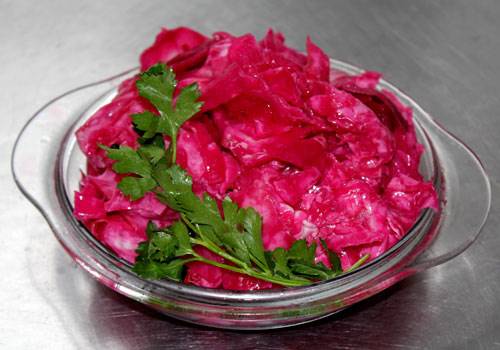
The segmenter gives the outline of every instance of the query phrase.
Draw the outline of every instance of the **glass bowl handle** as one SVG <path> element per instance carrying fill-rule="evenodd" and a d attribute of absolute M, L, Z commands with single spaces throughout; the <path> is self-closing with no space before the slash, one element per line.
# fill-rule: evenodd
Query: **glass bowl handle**
<path fill-rule="evenodd" d="M 53 182 L 56 160 L 55 150 L 59 149 L 66 132 L 85 111 L 81 106 L 87 106 L 103 95 L 119 85 L 123 80 L 136 74 L 138 70 L 134 68 L 118 75 L 73 89 L 51 100 L 41 108 L 30 118 L 21 131 L 15 142 L 11 159 L 11 170 L 16 184 L 23 193 L 37 208 L 47 220 L 52 229 L 56 231 L 57 219 L 53 217 L 58 210 L 56 209 L 58 205 Z"/>
<path fill-rule="evenodd" d="M 411 106 L 415 115 L 419 115 L 418 121 L 427 135 L 432 141 L 434 156 L 440 163 L 435 172 L 439 177 L 441 188 L 445 201 L 436 226 L 432 228 L 436 234 L 430 236 L 433 240 L 430 247 L 428 242 L 423 242 L 421 254 L 408 266 L 404 274 L 409 275 L 443 263 L 460 254 L 472 244 L 478 236 L 487 219 L 491 203 L 491 190 L 488 177 L 478 157 L 462 142 L 442 127 L 412 99 L 400 90 L 382 79 L 379 83 L 379 88 L 394 93 L 404 105 Z M 335 62 L 335 67 L 350 74 L 359 74 L 364 71 L 349 64 L 341 62 Z M 439 173 L 439 169 L 444 169 L 445 173 Z"/>
<path fill-rule="evenodd" d="M 430 246 L 423 251 L 408 267 L 409 272 L 418 272 L 443 263 L 453 258 L 463 252 L 475 241 L 486 221 L 491 206 L 491 190 L 488 177 L 478 157 L 462 142 L 439 125 L 425 111 L 419 110 L 424 117 L 421 121 L 427 134 L 432 141 L 433 150 L 436 158 L 440 164 L 438 168 L 443 170 L 437 172 L 444 196 L 442 210 L 435 229 L 437 233 Z"/>

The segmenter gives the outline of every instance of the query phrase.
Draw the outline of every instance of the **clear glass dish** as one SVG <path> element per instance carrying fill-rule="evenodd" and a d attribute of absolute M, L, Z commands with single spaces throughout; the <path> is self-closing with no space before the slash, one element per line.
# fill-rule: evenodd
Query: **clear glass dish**
<path fill-rule="evenodd" d="M 425 210 L 413 227 L 403 239 L 383 255 L 352 272 L 331 280 L 304 287 L 275 290 L 246 292 L 206 289 L 169 281 L 150 281 L 142 279 L 132 272 L 130 264 L 116 256 L 96 240 L 72 215 L 73 191 L 77 189 L 81 170 L 85 168 L 85 158 L 77 146 L 74 131 L 100 107 L 112 99 L 120 82 L 138 72 L 134 69 L 117 76 L 71 90 L 47 103 L 27 122 L 17 139 L 11 159 L 12 172 L 19 189 L 42 213 L 56 237 L 71 257 L 97 280 L 115 291 L 149 306 L 167 315 L 190 322 L 214 327 L 236 329 L 264 329 L 284 327 L 311 321 L 330 315 L 383 290 L 406 277 L 418 272 L 443 263 L 463 252 L 477 237 L 486 220 L 490 208 L 491 194 L 488 178 L 479 160 L 469 148 L 441 127 L 409 97 L 383 79 L 379 87 L 391 91 L 405 104 L 413 107 L 417 136 L 426 149 L 420 167 L 425 177 L 434 182 L 440 197 L 440 211 Z M 332 67 L 354 75 L 363 70 L 332 59 Z"/>

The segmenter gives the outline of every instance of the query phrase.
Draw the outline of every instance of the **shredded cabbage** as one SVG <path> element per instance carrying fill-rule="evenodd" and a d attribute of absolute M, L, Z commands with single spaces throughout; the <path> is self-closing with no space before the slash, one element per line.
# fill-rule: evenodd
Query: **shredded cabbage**
<path fill-rule="evenodd" d="M 418 169 L 423 148 L 417 141 L 410 108 L 404 106 L 389 92 L 376 90 L 380 74 L 373 72 L 350 76 L 331 69 L 328 56 L 308 38 L 305 54 L 285 46 L 283 35 L 270 30 L 260 42 L 249 34 L 237 37 L 220 31 L 209 38 L 188 28 L 182 27 L 170 30 L 163 29 L 140 57 L 142 71 L 159 61 L 174 67 L 181 88 L 196 81 L 202 91 L 203 109 L 197 116 L 183 125 L 178 138 L 178 163 L 193 177 L 193 189 L 198 194 L 205 192 L 220 200 L 228 196 L 240 206 L 254 208 L 263 216 L 263 242 L 267 251 L 279 247 L 289 248 L 295 240 L 305 238 L 309 243 L 321 239 L 340 256 L 343 269 L 347 269 L 367 252 L 372 260 L 382 254 L 404 236 L 424 208 L 438 208 L 436 194 L 432 185 L 424 181 Z M 114 100 L 96 112 L 77 132 L 77 140 L 88 161 L 87 170 L 75 195 L 74 215 L 102 242 L 124 259 L 134 263 L 138 243 L 146 239 L 145 230 L 148 220 L 165 227 L 179 216 L 150 194 L 137 201 L 128 200 L 116 187 L 121 177 L 112 171 L 110 161 L 99 146 L 126 145 L 137 148 L 137 137 L 130 118 L 132 114 L 154 109 L 147 101 L 139 96 L 133 78 L 122 83 Z M 204 287 L 243 290 L 273 288 L 273 284 L 200 263 L 189 263 L 185 282 Z M 200 247 L 199 253 L 211 259 L 220 259 Z M 319 248 L 316 259 L 328 265 L 328 261 Z"/>

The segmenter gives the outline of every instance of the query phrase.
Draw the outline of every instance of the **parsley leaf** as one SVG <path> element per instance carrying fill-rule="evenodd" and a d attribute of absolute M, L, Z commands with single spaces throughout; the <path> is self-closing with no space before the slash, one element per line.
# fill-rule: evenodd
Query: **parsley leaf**
<path fill-rule="evenodd" d="M 200 92 L 196 83 L 194 83 L 187 86 L 181 90 L 177 98 L 175 106 L 175 111 L 172 118 L 175 128 L 179 129 L 181 125 L 200 110 L 203 104 L 202 102 L 196 102 L 200 96 Z"/>
<path fill-rule="evenodd" d="M 147 159 L 152 165 L 156 165 L 164 156 L 165 158 L 165 151 L 164 146 L 159 146 L 152 144 L 147 144 L 149 145 L 144 145 L 140 147 L 138 151 L 141 156 L 142 157 Z"/>
<path fill-rule="evenodd" d="M 136 129 L 145 132 L 141 135 L 143 139 L 149 139 L 153 137 L 157 134 L 159 118 L 156 115 L 149 111 L 146 111 L 141 113 L 132 115 L 132 119 Z"/>
<path fill-rule="evenodd" d="M 176 163 L 176 147 L 178 131 L 182 124 L 198 112 L 201 108 L 202 102 L 197 101 L 200 96 L 200 92 L 196 83 L 184 87 L 178 94 L 175 104 L 173 102 L 173 96 L 177 83 L 173 70 L 169 67 L 167 68 L 162 62 L 153 66 L 148 70 L 140 75 L 136 83 L 140 96 L 146 98 L 157 110 L 160 116 L 156 120 L 151 112 L 146 112 L 134 115 L 133 120 L 138 129 L 144 131 L 143 138 L 150 138 L 157 133 L 164 134 L 170 136 L 172 144 L 169 149 L 171 153 L 172 162 Z"/>
<path fill-rule="evenodd" d="M 283 248 L 280 247 L 275 249 L 272 253 L 272 259 L 274 263 L 274 267 L 273 269 L 275 274 L 278 274 L 284 277 L 289 277 L 291 273 L 291 272 L 288 266 L 287 251 Z"/>
<path fill-rule="evenodd" d="M 129 173 L 136 174 L 142 177 L 151 177 L 151 166 L 149 162 L 145 159 L 140 156 L 137 151 L 127 146 L 122 145 L 117 149 L 101 146 L 107 152 L 107 156 L 111 159 L 116 160 L 112 167 L 115 172 L 121 174 L 125 173 Z"/>
<path fill-rule="evenodd" d="M 320 238 L 321 245 L 324 250 L 326 253 L 332 269 L 337 274 L 341 274 L 342 272 L 341 262 L 340 259 L 337 254 L 330 250 L 327 245 L 325 240 L 321 239 Z"/>
<path fill-rule="evenodd" d="M 250 258 L 258 265 L 265 270 L 269 269 L 265 255 L 262 238 L 262 217 L 252 208 L 240 208 L 238 214 L 244 229 L 244 240 L 250 254 Z"/>
<path fill-rule="evenodd" d="M 153 66 L 145 72 L 141 73 L 139 78 L 136 82 L 136 86 L 140 95 L 145 98 L 156 107 L 161 116 L 165 116 L 160 119 L 166 121 L 168 115 L 172 115 L 172 104 L 173 94 L 177 84 L 173 70 L 160 63 Z M 166 130 L 162 130 L 163 133 L 167 133 L 171 136 Z"/>
<path fill-rule="evenodd" d="M 150 159 L 148 159 L 148 147 L 144 151 L 143 149 L 144 155 L 137 151 L 127 146 L 120 146 L 118 149 L 106 147 L 101 145 L 100 147 L 106 151 L 109 158 L 116 161 L 112 167 L 115 172 L 119 174 L 134 174 L 138 176 L 126 176 L 118 183 L 118 187 L 125 195 L 129 196 L 133 201 L 141 198 L 148 192 L 152 190 L 156 186 L 156 182 L 152 179 L 152 167 L 151 160 L 155 160 L 158 158 L 158 154 L 154 154 L 153 150 L 149 149 Z M 156 153 L 160 152 L 156 149 Z M 165 150 L 161 150 L 164 154 Z"/>
<path fill-rule="evenodd" d="M 146 193 L 150 191 L 156 187 L 156 183 L 153 179 L 149 178 L 141 178 L 128 176 L 123 178 L 118 184 L 117 186 L 125 195 L 129 196 L 132 200 L 136 200 L 142 198 Z"/>
<path fill-rule="evenodd" d="M 301 263 L 306 265 L 310 265 L 314 264 L 315 255 L 316 249 L 316 244 L 314 243 L 308 246 L 305 240 L 301 239 L 294 242 L 292 246 L 288 252 L 288 259 L 295 261 L 293 262 Z"/>

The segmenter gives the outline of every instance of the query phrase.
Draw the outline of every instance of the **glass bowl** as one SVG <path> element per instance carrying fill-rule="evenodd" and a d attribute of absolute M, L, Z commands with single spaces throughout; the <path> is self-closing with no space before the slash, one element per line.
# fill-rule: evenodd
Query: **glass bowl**
<path fill-rule="evenodd" d="M 379 292 L 415 273 L 446 262 L 464 251 L 477 237 L 488 215 L 491 197 L 489 181 L 480 161 L 469 148 L 441 127 L 409 97 L 383 79 L 378 87 L 391 91 L 406 105 L 413 109 L 417 136 L 426 149 L 421 162 L 421 171 L 425 178 L 434 182 L 440 199 L 440 211 L 425 210 L 407 235 L 386 253 L 352 272 L 330 280 L 303 287 L 262 291 L 242 292 L 209 289 L 168 281 L 151 281 L 140 278 L 132 272 L 130 264 L 116 256 L 93 237 L 72 215 L 73 192 L 78 188 L 81 172 L 85 167 L 85 158 L 78 147 L 74 133 L 98 108 L 112 99 L 120 82 L 137 73 L 139 69 L 133 69 L 117 76 L 71 90 L 47 103 L 24 126 L 15 144 L 11 162 L 13 175 L 20 190 L 42 213 L 56 237 L 71 257 L 93 277 L 108 287 L 167 315 L 193 323 L 215 327 L 234 329 L 265 329 L 291 326 L 318 319 L 339 311 Z M 350 74 L 358 74 L 363 70 L 333 59 L 332 67 Z"/>

